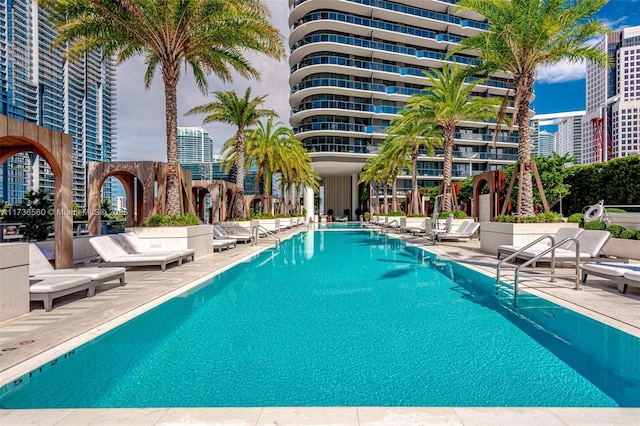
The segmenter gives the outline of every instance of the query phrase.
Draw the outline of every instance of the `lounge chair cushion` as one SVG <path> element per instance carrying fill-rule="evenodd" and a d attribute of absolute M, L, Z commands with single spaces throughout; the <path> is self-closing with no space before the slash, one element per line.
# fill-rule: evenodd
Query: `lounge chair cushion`
<path fill-rule="evenodd" d="M 577 238 L 579 234 L 583 232 L 582 228 L 576 227 L 562 227 L 557 230 L 553 236 L 555 244 L 568 238 Z M 511 254 L 523 248 L 526 244 L 522 245 L 500 245 L 498 249 L 498 254 L 503 253 L 507 253 Z M 530 249 L 540 252 L 551 246 L 551 240 L 547 239 L 540 243 L 534 245 Z M 569 249 L 574 242 L 570 240 L 559 246 L 558 248 L 565 249 Z"/>
<path fill-rule="evenodd" d="M 582 274 L 587 275 L 590 273 L 600 276 L 623 277 L 626 272 L 635 271 L 640 271 L 640 264 L 627 264 L 597 263 L 583 263 L 582 266 Z"/>
<path fill-rule="evenodd" d="M 153 248 L 146 247 L 133 232 L 128 232 L 126 233 L 116 234 L 116 237 L 127 253 L 132 254 L 154 254 L 153 255 L 161 253 L 170 254 L 178 253 L 182 259 L 189 258 L 194 256 L 195 250 L 193 249 L 175 249 Z"/>
<path fill-rule="evenodd" d="M 30 288 L 29 286 L 30 293 L 53 293 L 71 289 L 87 284 L 87 287 L 79 288 L 77 291 L 87 288 L 92 279 L 88 276 L 70 276 L 60 275 L 62 276 L 50 277 L 41 277 L 43 278 L 33 277 L 30 278 Z"/>
<path fill-rule="evenodd" d="M 611 234 L 607 231 L 588 230 L 584 230 L 575 238 L 579 241 L 580 251 L 579 255 L 580 259 L 592 259 L 600 256 L 607 241 L 611 238 Z M 576 244 L 572 242 L 568 249 L 555 249 L 555 259 L 565 259 L 569 260 L 574 259 L 576 255 L 574 245 Z M 547 248 L 527 249 L 522 255 L 523 258 L 531 258 L 536 256 L 548 248 Z M 551 259 L 551 253 L 548 253 L 543 256 L 544 259 Z"/>

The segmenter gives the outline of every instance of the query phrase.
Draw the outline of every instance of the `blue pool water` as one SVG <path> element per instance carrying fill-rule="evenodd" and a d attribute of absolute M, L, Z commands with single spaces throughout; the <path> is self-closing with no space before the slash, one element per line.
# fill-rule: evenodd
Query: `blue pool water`
<path fill-rule="evenodd" d="M 516 311 L 495 297 L 492 279 L 370 230 L 305 232 L 246 263 L 233 268 L 197 288 L 158 307 L 1 388 L 1 408 L 122 407 L 296 406 L 640 406 L 640 340 L 597 322 L 537 298 L 522 297 L 525 306 Z"/>

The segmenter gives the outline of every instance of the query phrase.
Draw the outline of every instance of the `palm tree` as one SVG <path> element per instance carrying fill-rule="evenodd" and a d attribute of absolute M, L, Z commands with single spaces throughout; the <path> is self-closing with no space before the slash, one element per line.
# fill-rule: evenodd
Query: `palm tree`
<path fill-rule="evenodd" d="M 211 93 L 216 97 L 217 101 L 195 107 L 190 110 L 185 114 L 209 114 L 203 119 L 203 124 L 218 122 L 230 124 L 238 127 L 235 136 L 235 146 L 227 154 L 224 159 L 226 164 L 236 166 L 236 191 L 232 213 L 232 217 L 237 218 L 245 217 L 244 204 L 245 153 L 246 133 L 247 128 L 258 124 L 260 119 L 266 117 L 273 117 L 277 115 L 274 110 L 262 108 L 261 107 L 267 95 L 259 96 L 251 99 L 251 89 L 249 86 L 241 99 L 234 91 L 218 91 Z M 229 162 L 230 155 L 234 156 L 233 164 Z"/>
<path fill-rule="evenodd" d="M 368 185 L 373 182 L 375 185 L 375 202 L 372 202 L 372 206 L 375 214 L 383 213 L 380 209 L 379 201 L 380 187 L 383 183 L 384 179 L 382 173 L 384 165 L 377 154 L 376 156 L 368 158 L 360 175 L 358 183 L 365 183 Z"/>
<path fill-rule="evenodd" d="M 534 214 L 529 120 L 530 100 L 532 96 L 536 73 L 539 66 L 556 64 L 565 58 L 573 63 L 586 60 L 605 66 L 608 60 L 607 54 L 593 47 L 587 46 L 586 42 L 600 34 L 606 34 L 610 31 L 594 16 L 609 0 L 575 0 L 571 2 L 564 0 L 460 0 L 455 10 L 478 12 L 489 21 L 489 29 L 463 40 L 453 52 L 470 49 L 478 51 L 483 62 L 473 70 L 484 73 L 503 71 L 511 73 L 514 77 L 515 97 L 514 110 L 517 118 L 519 143 L 518 150 L 519 165 L 524 169 L 518 199 L 518 216 L 530 216 Z M 505 115 L 508 100 L 505 95 L 498 117 L 498 125 Z"/>
<path fill-rule="evenodd" d="M 39 4 L 50 13 L 50 17 L 59 32 L 53 47 L 67 46 L 67 58 L 74 60 L 91 51 L 102 51 L 104 57 L 116 57 L 119 64 L 133 56 L 143 55 L 147 66 L 144 78 L 145 85 L 148 89 L 156 71 L 160 67 L 165 89 L 168 178 L 167 183 L 167 213 L 171 215 L 180 214 L 180 194 L 178 176 L 177 132 L 177 85 L 182 73 L 182 64 L 189 64 L 198 87 L 205 94 L 207 89 L 206 75 L 212 73 L 224 81 L 231 81 L 231 68 L 243 77 L 259 78 L 259 72 L 251 66 L 245 56 L 248 51 L 258 52 L 277 59 L 284 59 L 286 55 L 282 34 L 269 22 L 270 10 L 261 0 L 227 0 L 221 1 L 199 0 L 39 0 Z"/>
<path fill-rule="evenodd" d="M 397 178 L 405 169 L 409 168 L 410 164 L 405 155 L 402 154 L 402 150 L 398 151 L 398 147 L 393 142 L 393 138 L 388 137 L 383 145 L 381 150 L 377 155 L 384 166 L 383 170 L 383 174 L 387 176 L 386 183 L 392 186 L 391 211 L 395 212 L 399 210 L 397 191 Z"/>
<path fill-rule="evenodd" d="M 412 112 L 408 116 L 424 122 L 430 120 L 438 126 L 442 132 L 444 143 L 443 182 L 443 212 L 450 212 L 452 208 L 452 183 L 453 151 L 456 127 L 461 121 L 485 121 L 497 115 L 500 98 L 481 98 L 472 94 L 475 87 L 484 81 L 479 79 L 465 84 L 464 74 L 455 63 L 450 70 L 444 63 L 441 71 L 435 69 L 425 75 L 430 86 L 422 93 L 412 95 L 406 105 Z"/>
<path fill-rule="evenodd" d="M 264 178 L 263 213 L 270 213 L 273 174 L 277 172 L 285 157 L 287 152 L 287 141 L 294 139 L 292 130 L 283 126 L 281 122 L 274 123 L 271 116 L 266 123 L 258 122 L 258 128 L 247 133 L 246 146 L 246 167 L 254 163 L 258 167 L 257 180 Z"/>
<path fill-rule="evenodd" d="M 433 120 L 424 114 L 418 115 L 419 110 L 404 109 L 398 113 L 402 116 L 394 119 L 387 128 L 386 132 L 390 135 L 387 143 L 393 144 L 396 155 L 409 160 L 412 177 L 412 202 L 408 209 L 409 214 L 422 214 L 422 207 L 420 203 L 417 174 L 418 164 L 418 158 L 421 148 L 426 148 L 429 154 L 433 156 L 435 146 L 441 146 L 442 140 L 438 136 Z"/>

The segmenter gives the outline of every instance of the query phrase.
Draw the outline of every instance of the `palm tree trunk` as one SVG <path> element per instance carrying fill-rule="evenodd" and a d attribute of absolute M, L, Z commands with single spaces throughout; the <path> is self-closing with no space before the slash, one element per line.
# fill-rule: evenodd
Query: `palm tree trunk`
<path fill-rule="evenodd" d="M 244 168 L 245 160 L 245 148 L 246 136 L 243 128 L 239 128 L 236 134 L 236 157 L 235 161 L 236 169 L 236 191 L 233 209 L 233 218 L 244 218 L 244 186 L 245 172 Z"/>
<path fill-rule="evenodd" d="M 522 203 L 518 203 L 518 217 L 534 215 L 533 196 L 532 170 L 531 159 L 530 133 L 529 120 L 529 112 L 530 104 L 529 100 L 533 90 L 534 79 L 533 75 L 524 75 L 520 78 L 526 79 L 521 83 L 522 93 L 517 115 L 519 128 L 519 133 L 518 158 L 521 166 L 524 170 L 522 181 L 518 184 Z"/>
<path fill-rule="evenodd" d="M 414 214 L 421 214 L 421 204 L 419 198 L 418 186 L 417 177 L 417 163 L 419 150 L 417 144 L 413 147 L 411 156 L 412 164 L 412 206 L 410 212 Z"/>
<path fill-rule="evenodd" d="M 455 126 L 451 127 L 447 127 L 443 128 L 444 138 L 444 153 L 443 176 L 443 184 L 444 188 L 443 195 L 443 212 L 450 212 L 452 209 L 452 174 L 453 152 Z"/>
<path fill-rule="evenodd" d="M 166 130 L 167 140 L 167 160 L 168 170 L 166 192 L 167 215 L 181 215 L 180 202 L 180 192 L 178 174 L 177 124 L 177 78 L 164 77 L 165 99 Z"/>
<path fill-rule="evenodd" d="M 399 210 L 398 206 L 397 191 L 397 177 L 392 183 L 392 211 L 395 212 Z"/>
<path fill-rule="evenodd" d="M 379 182 L 375 182 L 375 194 L 374 213 L 376 214 L 381 214 L 379 197 L 380 193 L 380 184 Z"/>
<path fill-rule="evenodd" d="M 383 208 L 384 214 L 388 214 L 389 212 L 388 194 L 387 185 L 386 181 L 385 181 L 382 186 L 383 192 Z"/>

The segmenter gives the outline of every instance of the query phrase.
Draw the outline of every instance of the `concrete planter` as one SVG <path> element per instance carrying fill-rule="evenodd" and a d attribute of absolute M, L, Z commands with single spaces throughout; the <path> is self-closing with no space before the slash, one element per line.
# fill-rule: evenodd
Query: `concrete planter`
<path fill-rule="evenodd" d="M 604 251 L 607 255 L 638 260 L 640 260 L 640 240 L 635 240 L 615 238 L 611 238 L 605 246 Z"/>
<path fill-rule="evenodd" d="M 27 243 L 4 243 L 0 245 L 0 321 L 4 321 L 29 312 L 30 308 L 29 275 L 29 247 Z"/>
<path fill-rule="evenodd" d="M 559 228 L 568 227 L 578 227 L 578 223 L 566 223 L 562 222 L 556 223 L 513 223 L 491 222 L 481 222 L 480 231 L 481 251 L 497 255 L 497 250 L 500 245 L 525 245 L 543 235 L 550 234 L 555 234 Z"/>
<path fill-rule="evenodd" d="M 150 248 L 158 249 L 160 248 L 169 250 L 174 249 L 195 249 L 195 258 L 201 257 L 213 253 L 213 225 L 195 225 L 197 226 L 175 227 L 142 227 L 126 228 L 126 232 L 134 232 L 139 239 Z"/>

